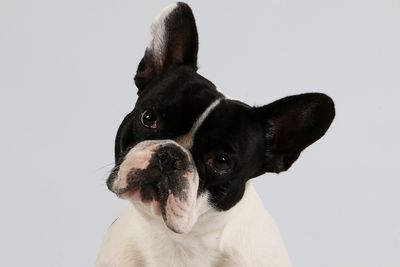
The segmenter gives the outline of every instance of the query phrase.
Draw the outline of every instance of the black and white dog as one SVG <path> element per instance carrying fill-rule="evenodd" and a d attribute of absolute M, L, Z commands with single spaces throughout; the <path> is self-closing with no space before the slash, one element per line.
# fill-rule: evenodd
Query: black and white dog
<path fill-rule="evenodd" d="M 281 267 L 291 265 L 278 230 L 249 180 L 266 172 L 278 173 L 289 168 L 304 149 L 324 135 L 333 120 L 335 114 L 333 101 L 325 94 L 311 93 L 287 97 L 262 107 L 251 107 L 239 101 L 229 99 L 216 89 L 215 85 L 197 73 L 198 37 L 194 18 L 190 7 L 183 3 L 175 3 L 165 7 L 151 25 L 151 40 L 138 67 L 135 79 L 138 90 L 138 99 L 133 111 L 125 117 L 118 130 L 115 143 L 115 166 L 107 182 L 108 188 L 118 196 L 129 201 L 131 205 L 111 226 L 106 236 L 96 263 L 96 267 L 150 267 L 173 266 L 205 267 L 262 266 Z"/>

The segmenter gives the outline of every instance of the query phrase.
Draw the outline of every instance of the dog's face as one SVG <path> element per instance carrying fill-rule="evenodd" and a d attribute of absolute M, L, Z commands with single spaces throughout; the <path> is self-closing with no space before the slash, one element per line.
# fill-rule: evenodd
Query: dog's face
<path fill-rule="evenodd" d="M 334 108 L 332 100 L 325 95 L 314 93 L 287 97 L 262 107 L 251 107 L 241 102 L 227 99 L 218 91 L 212 83 L 197 73 L 197 61 L 198 41 L 195 21 L 190 8 L 185 3 L 178 3 L 167 6 L 151 25 L 151 40 L 139 65 L 135 78 L 135 82 L 138 88 L 138 100 L 132 112 L 127 115 L 119 127 L 115 144 L 115 166 L 107 182 L 108 188 L 119 196 L 128 200 L 151 216 L 161 216 L 168 227 L 175 232 L 182 233 L 188 232 L 203 213 L 210 209 L 222 211 L 230 209 L 242 198 L 246 183 L 249 179 L 267 172 L 278 172 L 287 170 L 298 157 L 302 150 L 317 140 L 326 132 L 334 117 Z"/>

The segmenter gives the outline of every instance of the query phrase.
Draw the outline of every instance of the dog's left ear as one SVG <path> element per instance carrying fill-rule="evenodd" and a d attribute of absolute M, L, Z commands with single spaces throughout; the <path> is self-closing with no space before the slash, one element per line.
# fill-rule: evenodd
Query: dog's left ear
<path fill-rule="evenodd" d="M 134 79 L 139 90 L 138 94 L 155 78 L 166 72 L 172 67 L 182 65 L 187 65 L 197 69 L 198 37 L 196 25 L 194 17 L 190 7 L 186 3 L 178 2 L 165 7 L 161 12 L 154 20 L 150 29 L 151 39 L 144 56 L 139 64 L 136 75 Z"/>
<path fill-rule="evenodd" d="M 267 172 L 273 172 L 278 173 L 282 171 L 286 171 L 295 161 L 303 150 L 323 136 L 329 127 L 335 115 L 334 103 L 331 98 L 326 95 L 318 93 L 308 93 L 284 98 L 265 106 L 254 108 L 257 115 L 263 126 L 263 137 L 265 141 L 265 159 L 264 168 L 258 175 Z"/>

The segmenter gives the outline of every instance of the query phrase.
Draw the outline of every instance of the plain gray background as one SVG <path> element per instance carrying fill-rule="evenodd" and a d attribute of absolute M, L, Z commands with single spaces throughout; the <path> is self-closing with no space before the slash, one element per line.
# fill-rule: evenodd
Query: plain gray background
<path fill-rule="evenodd" d="M 314 91 L 328 93 L 336 102 L 337 116 L 326 136 L 305 151 L 289 171 L 280 175 L 268 174 L 255 179 L 256 187 L 280 228 L 295 267 L 400 267 L 400 189 L 399 164 L 400 14 L 400 2 L 387 0 L 365 1 L 269 0 L 265 1 L 190 1 L 196 17 L 200 37 L 199 72 L 211 80 L 227 95 L 252 104 L 262 105 L 291 94 Z M 1 216 L 0 239 L 0 266 L 92 266 L 105 230 L 127 205 L 106 190 L 105 180 L 113 164 L 113 144 L 116 130 L 124 115 L 132 109 L 136 98 L 136 90 L 132 78 L 147 43 L 149 26 L 153 18 L 170 1 L 108 1 L 0 0 L 0 100 L 1 132 L 0 145 L 1 179 L 0 194 Z"/>

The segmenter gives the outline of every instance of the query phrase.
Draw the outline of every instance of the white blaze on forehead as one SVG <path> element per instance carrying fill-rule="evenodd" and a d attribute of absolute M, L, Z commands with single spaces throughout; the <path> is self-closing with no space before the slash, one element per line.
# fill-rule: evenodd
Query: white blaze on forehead
<path fill-rule="evenodd" d="M 203 123 L 208 116 L 213 110 L 220 102 L 223 98 L 219 98 L 212 103 L 211 104 L 197 119 L 191 129 L 188 133 L 177 138 L 177 143 L 178 143 L 183 147 L 187 149 L 188 149 L 192 148 L 193 144 L 193 140 L 195 135 L 197 131 Z"/>
<path fill-rule="evenodd" d="M 157 58 L 161 58 L 165 51 L 166 47 L 167 36 L 166 35 L 166 27 L 165 23 L 167 18 L 177 6 L 177 3 L 173 3 L 165 7 L 160 13 L 154 20 L 151 25 L 150 30 L 150 41 L 148 47 L 149 50 L 153 52 L 153 55 L 157 57 Z"/>

